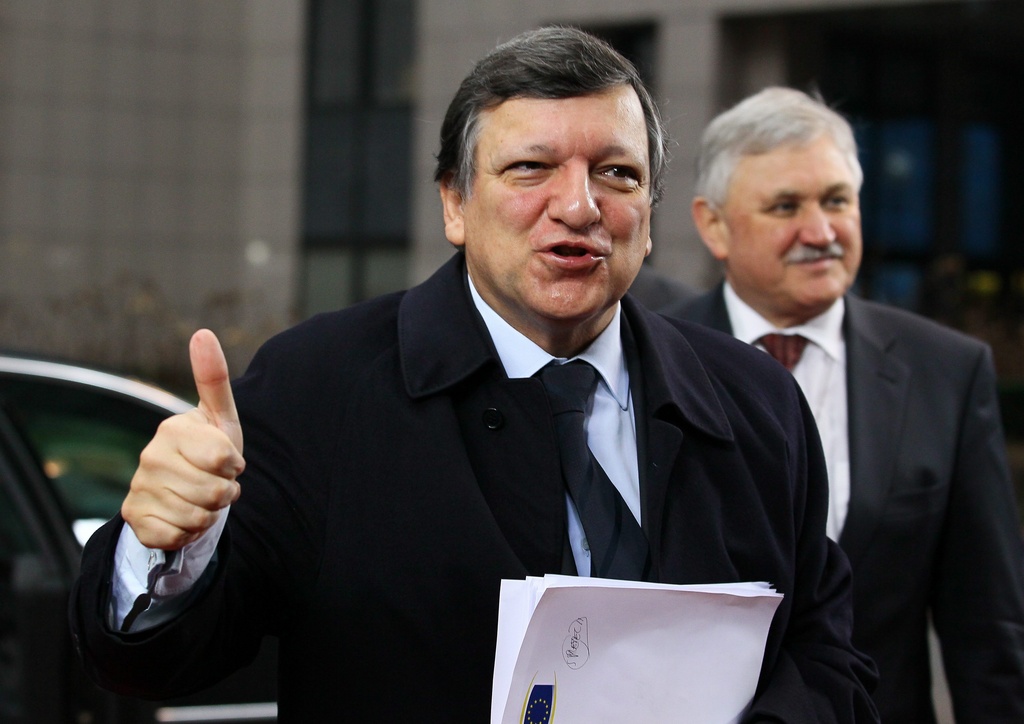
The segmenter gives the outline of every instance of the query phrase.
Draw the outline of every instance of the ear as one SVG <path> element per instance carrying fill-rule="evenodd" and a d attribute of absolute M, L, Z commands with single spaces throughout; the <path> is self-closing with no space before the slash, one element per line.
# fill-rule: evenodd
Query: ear
<path fill-rule="evenodd" d="M 645 258 L 651 254 L 653 246 L 652 240 L 650 236 L 648 236 L 646 244 L 644 256 Z"/>
<path fill-rule="evenodd" d="M 705 197 L 696 197 L 693 201 L 691 208 L 691 213 L 695 226 L 705 245 L 717 260 L 722 261 L 728 258 L 730 234 L 726 221 L 721 211 L 710 203 Z"/>
<path fill-rule="evenodd" d="M 445 234 L 450 243 L 461 248 L 465 243 L 465 230 L 462 194 L 449 185 L 448 179 L 443 179 L 440 184 L 440 194 L 443 211 Z"/>

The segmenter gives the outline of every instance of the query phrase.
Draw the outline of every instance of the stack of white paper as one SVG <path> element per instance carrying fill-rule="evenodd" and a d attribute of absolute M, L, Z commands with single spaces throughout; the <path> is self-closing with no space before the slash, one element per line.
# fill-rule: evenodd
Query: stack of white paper
<path fill-rule="evenodd" d="M 521 581 L 502 580 L 491 712 L 491 724 L 539 724 L 612 721 L 658 723 L 726 724 L 739 721 L 748 707 L 756 687 L 769 626 L 782 597 L 766 583 L 752 583 L 681 586 L 550 575 Z"/>

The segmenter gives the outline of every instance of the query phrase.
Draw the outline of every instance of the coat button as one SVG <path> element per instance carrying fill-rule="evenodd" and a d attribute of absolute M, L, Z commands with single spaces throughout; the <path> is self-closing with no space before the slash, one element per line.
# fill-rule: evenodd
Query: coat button
<path fill-rule="evenodd" d="M 484 423 L 489 429 L 496 430 L 502 427 L 504 423 L 504 418 L 501 412 L 494 408 L 488 408 L 484 410 L 482 417 Z"/>

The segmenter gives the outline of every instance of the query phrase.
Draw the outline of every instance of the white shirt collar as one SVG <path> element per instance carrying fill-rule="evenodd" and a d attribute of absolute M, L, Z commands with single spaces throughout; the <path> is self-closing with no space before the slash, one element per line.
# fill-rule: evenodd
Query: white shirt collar
<path fill-rule="evenodd" d="M 790 334 L 800 334 L 822 349 L 830 358 L 840 362 L 843 358 L 842 324 L 845 311 L 845 305 L 843 297 L 838 298 L 826 311 L 803 324 L 779 330 L 739 297 L 727 281 L 724 286 L 724 297 L 727 310 L 733 330 L 733 336 L 752 345 L 763 335 L 779 331 Z"/>
<path fill-rule="evenodd" d="M 553 360 L 567 361 L 567 358 L 556 358 L 541 348 L 502 318 L 480 295 L 470 276 L 469 283 L 472 298 L 485 323 L 506 373 L 509 378 L 523 378 L 530 377 Z M 628 372 L 625 363 L 621 337 L 621 305 L 617 304 L 614 316 L 609 324 L 587 348 L 573 359 L 581 359 L 593 365 L 603 379 L 611 394 L 622 410 L 628 409 L 629 389 Z"/>

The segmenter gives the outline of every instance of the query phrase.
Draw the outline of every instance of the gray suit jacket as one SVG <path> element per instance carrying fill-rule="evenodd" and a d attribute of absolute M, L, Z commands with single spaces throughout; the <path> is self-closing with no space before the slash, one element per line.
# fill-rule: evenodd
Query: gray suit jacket
<path fill-rule="evenodd" d="M 927 632 L 930 613 L 941 641 L 957 722 L 1024 722 L 1024 565 L 1017 506 L 1009 476 L 990 349 L 979 341 L 912 314 L 847 295 L 845 325 L 851 468 L 851 500 L 840 542 L 854 569 L 855 644 L 875 659 L 881 679 L 874 695 L 883 722 L 933 722 Z M 710 292 L 669 309 L 669 314 L 732 333 L 721 285 Z"/>

